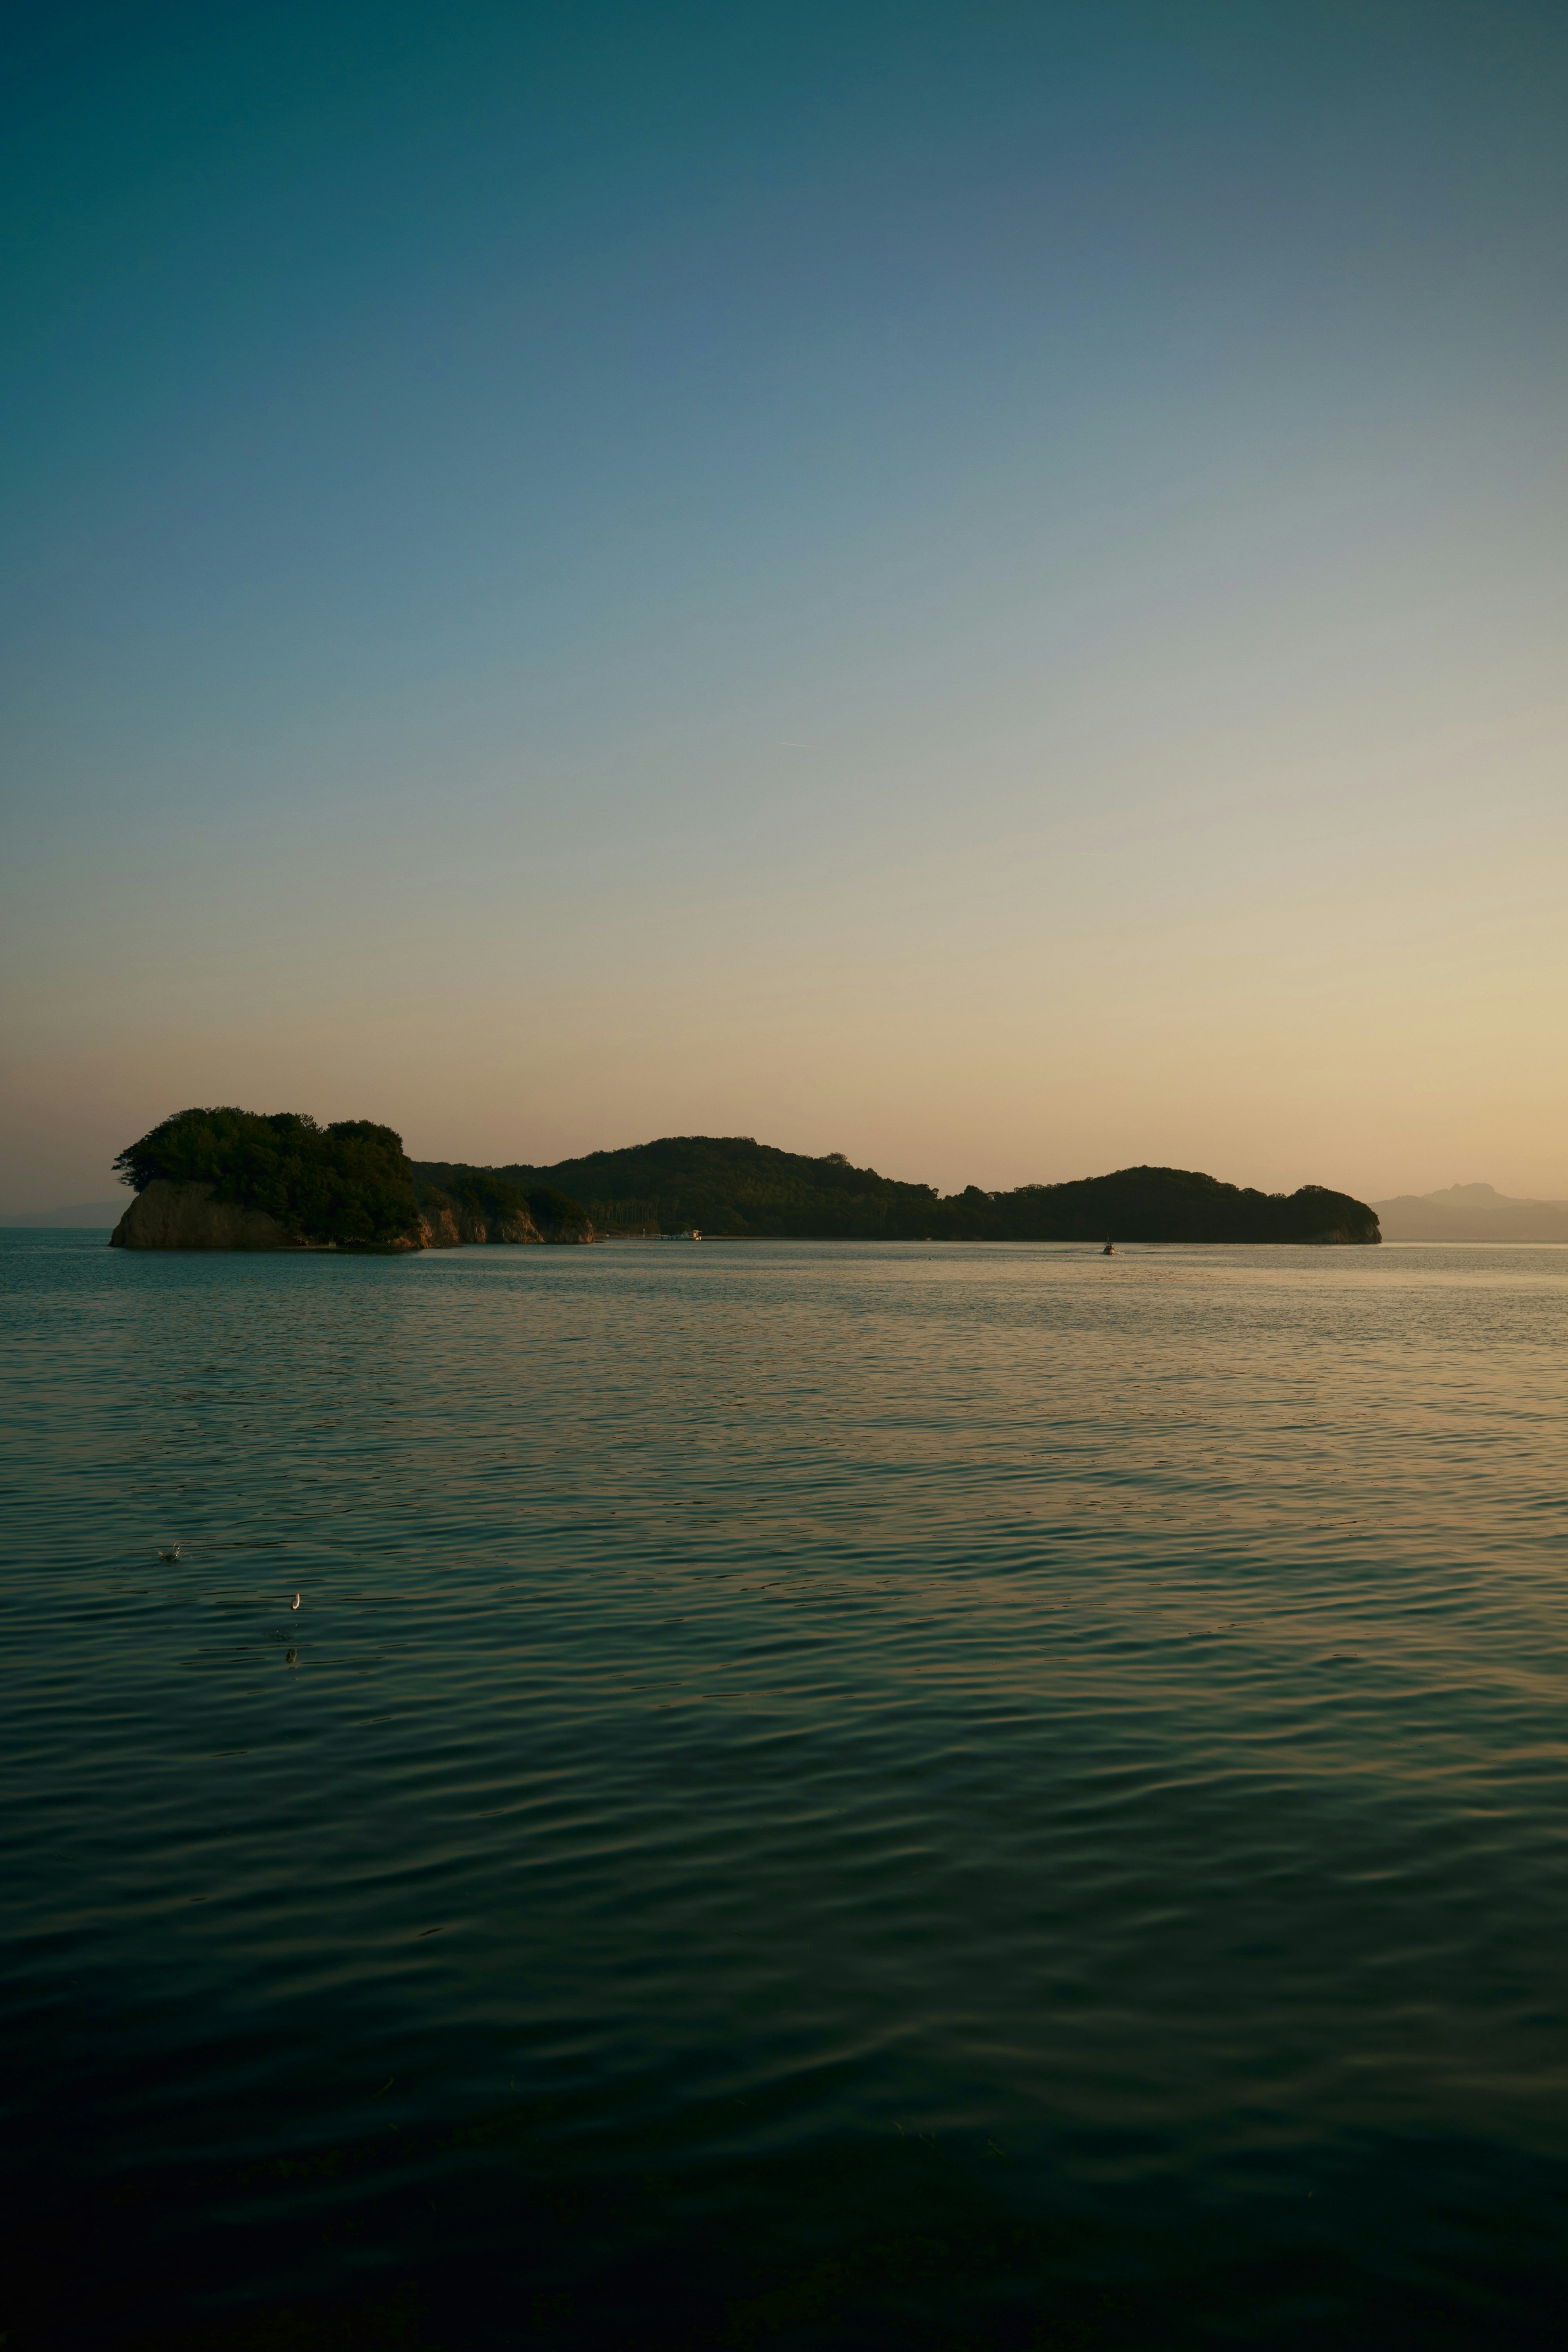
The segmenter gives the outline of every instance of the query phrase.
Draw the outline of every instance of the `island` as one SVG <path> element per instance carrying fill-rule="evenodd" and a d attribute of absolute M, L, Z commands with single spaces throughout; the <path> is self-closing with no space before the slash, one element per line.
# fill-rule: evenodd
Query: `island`
<path fill-rule="evenodd" d="M 585 1243 L 595 1237 L 583 1206 L 549 1184 L 520 1185 L 486 1171 L 458 1170 L 446 1184 L 416 1173 L 395 1130 L 372 1122 L 353 1120 L 322 1125 L 298 1112 L 263 1115 L 225 1106 L 174 1113 L 119 1155 L 114 1166 L 136 1195 L 110 1234 L 110 1245 L 133 1249 L 324 1250 L 395 1254 L 471 1244 Z"/>
<path fill-rule="evenodd" d="M 1144 1165 L 1072 1181 L 987 1192 L 974 1184 L 945 1196 L 930 1185 L 889 1179 L 836 1152 L 814 1159 L 758 1143 L 754 1139 L 692 1136 L 599 1152 L 542 1167 L 515 1164 L 481 1172 L 519 1186 L 551 1184 L 584 1202 L 595 1231 L 605 1235 L 686 1232 L 695 1229 L 710 1237 L 946 1241 L 1093 1241 L 1376 1244 L 1382 1236 L 1373 1209 L 1348 1194 L 1311 1183 L 1286 1195 L 1234 1186 L 1200 1172 Z M 416 1162 L 416 1176 L 449 1184 L 480 1172 L 447 1164 Z"/>
<path fill-rule="evenodd" d="M 855 1166 L 840 1152 L 811 1158 L 742 1138 L 674 1137 L 540 1167 L 410 1160 L 393 1129 L 356 1119 L 322 1126 L 302 1113 L 263 1115 L 226 1107 L 176 1112 L 121 1154 L 114 1165 L 136 1196 L 113 1231 L 110 1245 L 134 1249 L 327 1250 L 398 1254 L 472 1244 L 555 1244 L 695 1233 L 720 1239 L 1373 1244 L 1382 1240 L 1376 1212 L 1348 1194 L 1311 1183 L 1287 1194 L 1235 1186 L 1196 1171 L 1143 1165 L 1073 1181 L 950 1193 Z"/>

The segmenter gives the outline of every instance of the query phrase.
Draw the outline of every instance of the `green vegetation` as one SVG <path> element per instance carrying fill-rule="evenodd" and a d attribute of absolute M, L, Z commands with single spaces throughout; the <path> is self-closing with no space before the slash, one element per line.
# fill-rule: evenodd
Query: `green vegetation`
<path fill-rule="evenodd" d="M 391 1129 L 353 1119 L 323 1127 L 301 1114 L 259 1115 L 226 1108 L 185 1110 L 164 1120 L 117 1160 L 124 1181 L 140 1191 L 155 1179 L 211 1183 L 216 1199 L 268 1212 L 290 1233 L 310 1242 L 370 1246 L 416 1238 L 420 1208 L 450 1207 L 469 1239 L 528 1221 L 546 1238 L 579 1238 L 590 1223 L 584 1197 L 621 1213 L 594 1221 L 634 1230 L 687 1231 L 728 1237 L 1032 1241 L 1247 1242 L 1377 1241 L 1377 1217 L 1366 1204 L 1316 1185 L 1285 1195 L 1234 1187 L 1196 1172 L 1142 1166 L 1074 1182 L 989 1192 L 973 1185 L 951 1196 L 854 1166 L 840 1153 L 806 1158 L 740 1138 L 673 1138 L 539 1168 L 519 1165 L 492 1169 L 408 1160 Z"/>
<path fill-rule="evenodd" d="M 846 1239 L 1102 1240 L 1196 1242 L 1303 1242 L 1329 1236 L 1368 1243 L 1379 1238 L 1375 1214 L 1363 1203 L 1319 1185 L 1287 1195 L 1238 1188 L 1193 1171 L 1142 1167 L 1072 1182 L 990 1193 L 973 1185 L 952 1196 L 853 1166 L 841 1153 L 813 1158 L 763 1146 L 748 1138 L 684 1137 L 586 1156 L 542 1169 L 518 1164 L 484 1172 L 418 1165 L 416 1173 L 445 1182 L 463 1174 L 508 1182 L 531 1194 L 546 1185 L 637 1212 L 636 1223 L 674 1233 L 694 1227 L 713 1236 Z"/>
<path fill-rule="evenodd" d="M 585 1225 L 589 1222 L 588 1212 L 580 1202 L 553 1187 L 547 1185 L 535 1185 L 527 1188 L 526 1196 L 530 1211 L 537 1223 L 545 1228 Z"/>
<path fill-rule="evenodd" d="M 485 1171 L 464 1169 L 445 1169 L 438 1181 L 423 1169 L 417 1173 L 416 1191 L 420 1209 L 437 1213 L 443 1208 L 452 1208 L 460 1223 L 478 1222 L 487 1225 L 522 1221 L 528 1214 L 528 1200 L 521 1189 Z"/>
<path fill-rule="evenodd" d="M 259 1115 L 227 1107 L 189 1109 L 171 1116 L 122 1152 L 114 1163 L 124 1183 L 141 1191 L 156 1179 L 211 1184 L 215 1199 L 268 1212 L 289 1231 L 312 1243 L 371 1245 L 404 1239 L 417 1226 L 417 1207 L 410 1163 L 396 1132 L 368 1121 L 348 1120 L 323 1127 L 301 1114 Z"/>
<path fill-rule="evenodd" d="M 513 1171 L 478 1169 L 457 1163 L 420 1162 L 414 1171 L 421 1206 L 451 1205 L 458 1215 L 491 1225 L 530 1218 L 542 1232 L 584 1226 L 590 1222 L 588 1212 L 580 1202 L 552 1186 L 514 1181 Z"/>

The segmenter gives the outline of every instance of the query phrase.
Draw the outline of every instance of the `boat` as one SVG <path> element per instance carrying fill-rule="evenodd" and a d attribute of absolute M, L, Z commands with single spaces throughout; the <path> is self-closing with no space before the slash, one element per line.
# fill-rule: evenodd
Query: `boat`
<path fill-rule="evenodd" d="M 1114 1243 L 1109 1236 L 1101 1253 L 1102 1256 L 1115 1255 Z"/>

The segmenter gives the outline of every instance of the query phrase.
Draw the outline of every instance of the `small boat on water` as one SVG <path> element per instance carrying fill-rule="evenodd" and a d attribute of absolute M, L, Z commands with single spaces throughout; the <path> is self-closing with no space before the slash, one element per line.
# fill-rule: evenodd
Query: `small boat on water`
<path fill-rule="evenodd" d="M 1109 1235 L 1107 1241 L 1100 1254 L 1108 1256 L 1115 1254 L 1113 1242 Z"/>

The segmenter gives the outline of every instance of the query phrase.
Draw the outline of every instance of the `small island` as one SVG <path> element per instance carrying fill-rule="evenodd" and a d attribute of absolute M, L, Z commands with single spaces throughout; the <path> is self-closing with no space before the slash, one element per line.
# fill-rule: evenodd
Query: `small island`
<path fill-rule="evenodd" d="M 462 1170 L 446 1185 L 417 1176 L 395 1130 L 371 1122 L 352 1120 L 322 1126 L 300 1113 L 260 1115 L 228 1107 L 174 1113 L 121 1154 L 113 1165 L 137 1194 L 110 1235 L 110 1245 L 135 1249 L 317 1250 L 395 1254 L 470 1244 L 584 1243 L 595 1237 L 587 1213 L 577 1202 L 550 1185 L 520 1186 L 489 1171 Z"/>
<path fill-rule="evenodd" d="M 261 1115 L 223 1107 L 176 1112 L 121 1154 L 114 1165 L 137 1195 L 113 1231 L 110 1245 L 135 1249 L 324 1250 L 395 1254 L 471 1244 L 570 1244 L 699 1231 L 714 1238 L 1033 1242 L 1376 1244 L 1382 1238 L 1375 1211 L 1346 1193 L 1311 1183 L 1286 1195 L 1237 1187 L 1196 1171 L 1139 1165 L 1098 1177 L 990 1192 L 973 1185 L 952 1195 L 855 1166 L 839 1152 L 812 1159 L 741 1138 L 676 1137 L 538 1168 L 410 1160 L 394 1129 L 357 1119 L 321 1126 L 303 1113 Z"/>

